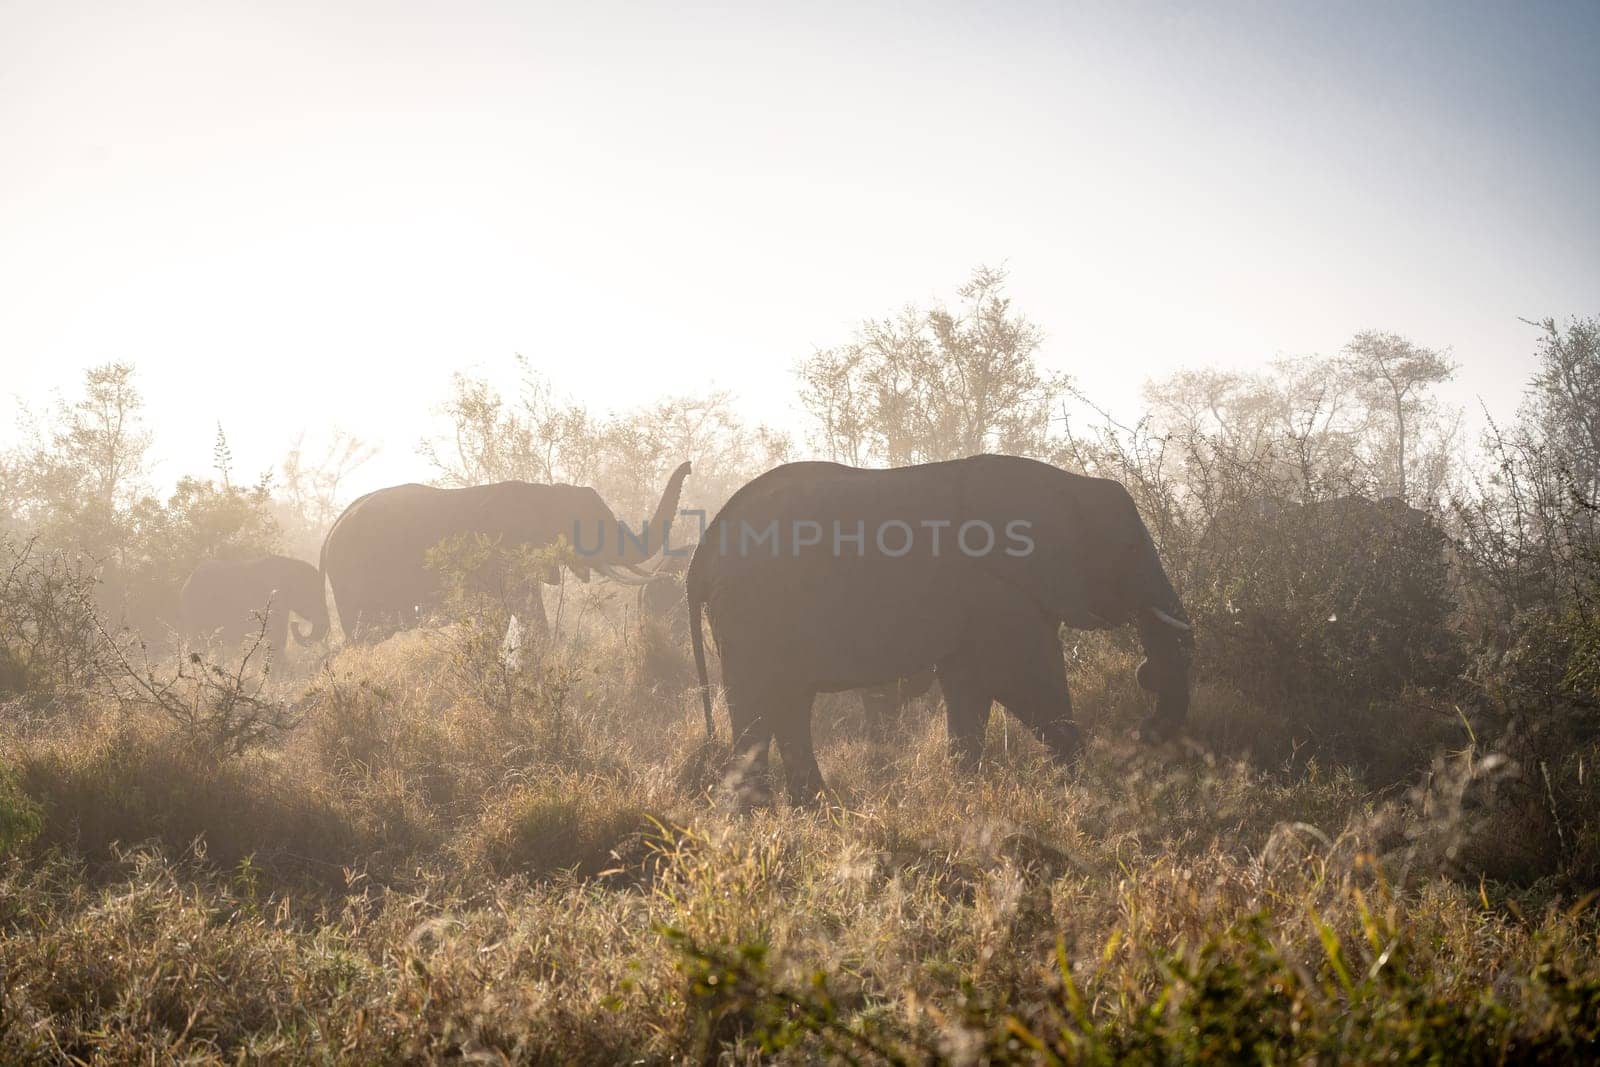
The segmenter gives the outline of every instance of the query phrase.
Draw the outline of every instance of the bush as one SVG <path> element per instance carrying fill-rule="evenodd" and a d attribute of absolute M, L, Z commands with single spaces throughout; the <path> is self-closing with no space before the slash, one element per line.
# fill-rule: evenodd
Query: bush
<path fill-rule="evenodd" d="M 280 738 L 299 723 L 300 711 L 268 692 L 270 664 L 263 625 L 236 665 L 230 667 L 206 662 L 198 652 L 179 659 L 170 674 L 159 674 L 147 663 L 136 667 L 120 649 L 113 652 L 115 667 L 109 674 L 112 689 L 125 706 L 152 711 L 169 719 L 184 744 L 205 759 L 224 759 L 238 755 Z"/>
<path fill-rule="evenodd" d="M 93 719 L 55 737 L 15 745 L 17 782 L 42 815 L 37 845 L 61 849 L 103 864 L 114 857 L 118 848 L 156 842 L 171 855 L 183 854 L 198 842 L 212 861 L 229 867 L 251 856 L 291 878 L 335 876 L 355 856 L 378 855 L 393 828 L 362 828 L 340 802 L 312 782 L 297 779 L 292 768 L 270 759 L 246 758 L 218 763 L 195 751 L 180 731 L 151 715 Z"/>
<path fill-rule="evenodd" d="M 19 788 L 16 774 L 12 768 L 0 764 L 0 856 L 34 839 L 43 827 L 39 805 Z"/>
<path fill-rule="evenodd" d="M 43 550 L 35 540 L 18 544 L 7 538 L 0 539 L 0 702 L 13 701 L 29 712 L 51 710 L 83 693 L 100 674 L 102 637 L 94 606 L 93 579 L 84 564 L 72 562 L 64 553 Z"/>
<path fill-rule="evenodd" d="M 625 864 L 640 862 L 646 836 L 656 831 L 661 824 L 614 782 L 557 777 L 518 785 L 490 802 L 460 845 L 461 854 L 470 867 L 501 877 L 512 874 L 545 875 L 564 870 L 588 878 Z"/>

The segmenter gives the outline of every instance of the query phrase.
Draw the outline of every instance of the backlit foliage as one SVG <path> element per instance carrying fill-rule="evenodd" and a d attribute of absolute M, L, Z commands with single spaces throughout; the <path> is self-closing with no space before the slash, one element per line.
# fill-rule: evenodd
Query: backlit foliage
<path fill-rule="evenodd" d="M 1193 371 L 1149 386 L 1149 417 L 1128 426 L 1097 412 L 1041 359 L 1039 330 L 1006 301 L 1000 272 L 979 270 L 954 309 L 910 310 L 804 362 L 799 376 L 818 452 L 864 463 L 905 462 L 1003 448 L 1123 482 L 1134 496 L 1196 626 L 1196 683 L 1187 739 L 1156 749 L 1129 737 L 1146 710 L 1131 633 L 1064 633 L 1063 656 L 1087 750 L 1066 768 L 997 712 L 976 773 L 951 763 L 936 705 L 911 703 L 887 737 L 870 736 L 848 694 L 817 701 L 817 750 L 841 803 L 828 811 L 727 807 L 728 743 L 705 738 L 681 626 L 640 616 L 638 592 L 553 571 L 563 555 L 463 537 L 435 548 L 447 609 L 383 640 L 315 653 L 299 672 L 173 658 L 157 647 L 178 584 L 199 559 L 260 553 L 287 539 L 308 554 L 369 450 L 338 437 L 317 462 L 298 444 L 276 478 L 241 487 L 221 451 L 215 477 L 150 488 L 134 370 L 100 367 L 0 464 L 6 531 L 0 592 L 0 1059 L 19 1062 L 884 1062 L 892 1063 L 1333 1062 L 1566 1063 L 1600 1059 L 1600 590 L 1590 393 L 1600 374 L 1592 319 L 1544 323 L 1529 400 L 1514 426 L 1494 428 L 1471 464 L 1448 464 L 1454 420 L 1430 398 L 1445 358 L 1395 334 L 1361 334 L 1344 352 L 1284 361 L 1255 376 Z M 592 484 L 623 518 L 650 511 L 671 468 L 693 459 L 685 505 L 716 508 L 740 483 L 795 451 L 788 439 L 740 420 L 728 395 L 686 396 L 604 417 L 556 397 L 530 364 L 516 395 L 461 377 L 423 454 L 445 485 L 508 478 Z M 549 636 L 508 643 L 507 626 L 539 596 L 552 622 Z M 1408 385 L 1382 392 L 1359 366 L 1389 358 Z"/>

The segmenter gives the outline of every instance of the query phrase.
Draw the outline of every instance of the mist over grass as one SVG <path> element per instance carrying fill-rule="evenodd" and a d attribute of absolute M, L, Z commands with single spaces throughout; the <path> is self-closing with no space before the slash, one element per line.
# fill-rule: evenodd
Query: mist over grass
<path fill-rule="evenodd" d="M 886 740 L 866 740 L 853 703 L 833 699 L 819 709 L 819 752 L 844 801 L 833 813 L 784 806 L 737 815 L 715 797 L 728 757 L 725 740 L 709 742 L 681 688 L 657 686 L 649 640 L 600 632 L 552 652 L 522 690 L 503 702 L 452 685 L 473 647 L 460 626 L 416 631 L 337 653 L 311 683 L 284 692 L 306 713 L 301 725 L 238 757 L 205 756 L 158 713 L 90 700 L 47 730 L 5 740 L 13 799 L 36 811 L 35 835 L 3 868 L 5 1046 L 10 1057 L 329 1057 L 352 1062 L 501 1054 L 520 1061 L 754 1057 L 766 1046 L 797 1062 L 833 1055 L 961 1061 L 1045 1058 L 1035 1041 L 1071 1062 L 1117 1057 L 1397 1055 L 1560 1060 L 1595 1046 L 1600 965 L 1593 911 L 1549 879 L 1523 888 L 1487 880 L 1466 866 L 1471 850 L 1505 847 L 1503 828 L 1450 802 L 1446 787 L 1380 798 L 1340 769 L 1265 770 L 1189 747 L 1153 751 L 1124 738 L 1142 708 L 1133 686 L 1091 684 L 1132 666 L 1114 649 L 1073 670 L 1094 741 L 1076 766 L 1055 767 L 1032 739 L 996 715 L 981 771 L 963 775 L 946 756 L 941 719 L 928 704 L 910 706 Z M 1202 689 L 1199 721 L 1222 712 Z M 1469 771 L 1472 752 L 1438 776 Z"/>
<path fill-rule="evenodd" d="M 1600 554 L 1596 534 L 1600 447 L 1589 401 L 1600 374 L 1594 319 L 1549 324 L 1519 422 L 1492 431 L 1477 466 L 1462 462 L 1452 418 L 1430 392 L 1451 371 L 1445 352 L 1372 331 L 1339 353 L 1239 376 L 1200 371 L 1151 384 L 1145 422 L 1062 420 L 1073 385 L 1037 367 L 1038 334 L 1004 296 L 1004 273 L 979 270 L 954 306 L 905 311 L 801 362 L 799 379 L 814 433 L 804 444 L 742 422 L 730 396 L 669 398 L 646 410 L 604 417 L 553 396 L 534 374 L 515 398 L 459 377 L 446 409 L 454 430 L 418 455 L 443 485 L 514 479 L 592 484 L 622 517 L 647 511 L 667 470 L 693 459 L 684 505 L 714 509 L 751 476 L 797 454 L 892 466 L 996 449 L 1119 480 L 1134 497 L 1194 625 L 1194 695 L 1183 737 L 1155 746 L 1133 736 L 1147 709 L 1131 633 L 1062 631 L 1062 659 L 1087 747 L 1064 766 L 996 706 L 978 770 L 951 761 L 937 691 L 910 701 L 877 730 L 852 693 L 818 699 L 817 753 L 837 802 L 823 809 L 734 804 L 726 711 L 706 739 L 676 584 L 661 597 L 567 573 L 543 594 L 551 635 L 509 648 L 507 584 L 475 581 L 485 566 L 535 587 L 559 554 L 484 542 L 436 555 L 452 594 L 409 629 L 333 646 L 183 648 L 172 629 L 176 589 L 198 562 L 288 551 L 311 560 L 364 448 L 346 440 L 319 466 L 298 450 L 275 478 L 240 485 L 220 428 L 209 476 L 187 478 L 164 500 L 148 489 L 134 367 L 93 369 L 81 397 L 0 465 L 0 1058 L 19 1061 L 648 1062 L 1118 1062 L 1393 1060 L 1564 1063 L 1600 1055 Z"/>

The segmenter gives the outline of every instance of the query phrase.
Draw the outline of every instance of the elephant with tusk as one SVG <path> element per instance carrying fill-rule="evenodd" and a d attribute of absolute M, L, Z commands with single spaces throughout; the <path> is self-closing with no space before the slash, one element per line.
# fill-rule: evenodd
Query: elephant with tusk
<path fill-rule="evenodd" d="M 735 493 L 706 530 L 687 572 L 686 594 L 691 640 L 708 719 L 711 709 L 701 618 L 708 615 L 721 662 L 735 746 L 748 776 L 764 769 L 771 738 L 780 745 L 792 800 L 810 802 L 825 789 L 810 739 L 814 695 L 892 683 L 934 666 L 943 692 L 951 747 L 964 763 L 976 763 L 992 701 L 1000 703 L 1030 727 L 1060 758 L 1072 758 L 1078 747 L 1057 628 L 1095 629 L 1133 624 L 1147 654 L 1136 677 L 1157 698 L 1146 735 L 1171 736 L 1187 717 L 1191 639 L 1188 618 L 1129 494 L 1118 482 L 1073 474 L 1023 457 L 987 455 L 882 471 L 815 462 L 786 464 L 758 477 Z"/>
<path fill-rule="evenodd" d="M 592 573 L 631 586 L 652 580 L 641 565 L 660 551 L 677 510 L 682 484 L 692 467 L 687 461 L 672 472 L 653 516 L 640 530 L 626 531 L 594 488 L 509 481 L 480 486 L 445 488 L 411 484 L 378 490 L 355 500 L 333 524 L 322 546 L 321 569 L 331 587 L 345 638 L 413 620 L 421 613 L 441 607 L 444 594 L 438 575 L 428 567 L 428 551 L 442 542 L 466 533 L 492 537 L 501 547 L 552 547 L 564 541 L 575 550 L 566 565 L 584 582 Z M 542 632 L 547 625 L 536 586 L 528 602 L 515 609 L 529 631 Z M 553 566 L 541 578 L 551 585 L 559 579 Z"/>

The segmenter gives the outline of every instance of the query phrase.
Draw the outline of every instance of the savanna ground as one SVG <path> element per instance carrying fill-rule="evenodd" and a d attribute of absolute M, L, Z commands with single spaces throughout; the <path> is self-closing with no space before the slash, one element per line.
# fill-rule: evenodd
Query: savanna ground
<path fill-rule="evenodd" d="M 1518 887 L 1483 876 L 1473 852 L 1515 849 L 1516 824 L 1464 811 L 1458 786 L 1478 757 L 1466 735 L 1430 789 L 1381 797 L 1346 772 L 1317 765 L 1263 770 L 1207 754 L 1205 738 L 1232 718 L 1227 694 L 1198 688 L 1193 743 L 1152 750 L 1125 739 L 1142 708 L 1129 653 L 1096 636 L 1075 649 L 1073 676 L 1091 743 L 1080 763 L 1063 769 L 997 711 L 982 771 L 962 775 L 945 756 L 941 717 L 916 704 L 882 741 L 867 739 L 851 700 L 819 707 L 821 759 L 843 801 L 837 810 L 726 810 L 715 789 L 727 763 L 726 739 L 707 743 L 667 627 L 592 627 L 512 671 L 500 661 L 496 629 L 477 618 L 340 651 L 312 679 L 280 685 L 294 723 L 238 754 L 219 741 L 228 712 L 210 703 L 197 729 L 147 702 L 90 703 L 5 739 L 12 837 L 37 834 L 7 860 L 0 886 L 5 1057 L 15 1060 L 282 1059 L 349 1062 L 754 1060 L 766 1055 L 950 1062 L 1336 1058 L 1558 1063 L 1600 1049 L 1600 953 L 1591 895 L 1575 901 L 1559 872 Z"/>
<path fill-rule="evenodd" d="M 922 699 L 875 737 L 848 695 L 818 702 L 819 759 L 839 802 L 831 808 L 732 810 L 719 786 L 730 769 L 725 711 L 719 739 L 706 740 L 680 618 L 640 619 L 631 593 L 600 584 L 547 591 L 555 636 L 507 660 L 506 605 L 463 596 L 445 617 L 374 644 L 294 649 L 280 662 L 139 648 L 196 561 L 287 549 L 312 559 L 360 444 L 344 440 L 318 469 L 296 449 L 276 482 L 234 486 L 220 432 L 213 479 L 184 479 L 164 501 L 129 480 L 142 451 L 131 367 L 97 368 L 51 432 L 0 462 L 0 707 L 0 1060 L 15 1062 L 812 1062 L 1569 1062 L 1600 1057 L 1600 573 L 1595 504 L 1600 478 L 1600 333 L 1593 319 L 1548 329 L 1521 422 L 1486 439 L 1476 466 L 1454 461 L 1449 420 L 1423 401 L 1449 362 L 1394 335 L 1359 336 L 1339 358 L 1285 364 L 1254 378 L 1200 372 L 1150 386 L 1151 422 L 1071 434 L 1053 414 L 1066 386 L 1034 365 L 1038 333 L 999 296 L 999 274 L 979 272 L 962 306 L 866 324 L 852 344 L 815 354 L 799 375 L 823 456 L 890 465 L 998 449 L 1120 479 L 1133 493 L 1196 627 L 1195 694 L 1185 739 L 1153 748 L 1131 738 L 1145 708 L 1131 633 L 1064 633 L 1063 656 L 1089 746 L 1063 767 L 996 708 L 981 770 L 963 773 L 947 757 L 937 699 Z M 557 406 L 533 378 L 517 403 L 458 379 L 451 438 L 422 448 L 446 485 L 511 478 L 596 484 L 621 515 L 643 514 L 671 466 L 695 458 L 687 505 L 712 507 L 792 446 L 733 417 L 724 397 L 675 401 L 606 422 Z M 1405 384 L 1392 405 L 1371 385 L 1385 373 Z"/>

